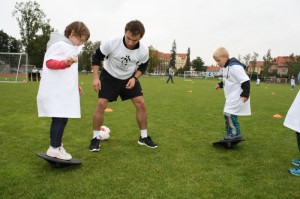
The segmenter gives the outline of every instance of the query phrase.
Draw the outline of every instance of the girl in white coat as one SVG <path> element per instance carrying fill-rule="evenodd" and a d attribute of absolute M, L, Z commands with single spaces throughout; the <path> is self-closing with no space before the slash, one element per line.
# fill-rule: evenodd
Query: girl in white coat
<path fill-rule="evenodd" d="M 300 91 L 299 91 L 291 106 L 288 111 L 288 112 L 284 121 L 284 126 L 296 132 L 296 139 L 297 141 L 298 149 L 300 152 L 300 122 L 299 118 L 300 108 Z M 297 168 L 293 168 L 289 169 L 289 172 L 294 175 L 299 176 L 300 176 L 300 160 L 299 158 L 297 159 L 293 159 L 292 162 L 296 167 Z"/>
<path fill-rule="evenodd" d="M 43 77 L 41 80 L 37 97 L 38 113 L 38 117 L 51 117 L 52 121 L 50 129 L 50 146 L 46 153 L 48 156 L 66 160 L 72 159 L 72 156 L 62 147 L 62 138 L 65 127 L 69 118 L 81 118 L 80 107 L 80 100 L 78 96 L 82 94 L 82 90 L 78 83 L 78 61 L 77 57 L 78 53 L 78 47 L 88 40 L 90 36 L 89 30 L 84 23 L 76 21 L 67 26 L 64 33 L 64 36 L 56 32 L 51 33 L 49 42 L 47 44 L 47 50 L 44 58 L 43 67 Z"/>

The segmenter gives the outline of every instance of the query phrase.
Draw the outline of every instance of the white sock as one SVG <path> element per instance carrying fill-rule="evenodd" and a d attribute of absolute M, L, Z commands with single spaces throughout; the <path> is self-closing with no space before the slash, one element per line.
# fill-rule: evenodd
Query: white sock
<path fill-rule="evenodd" d="M 142 131 L 141 129 L 141 136 L 142 138 L 146 138 L 148 136 L 147 133 L 147 129 L 143 129 Z"/>
<path fill-rule="evenodd" d="M 100 131 L 98 131 L 94 130 L 93 133 L 93 138 L 97 138 L 98 139 L 100 135 Z"/>

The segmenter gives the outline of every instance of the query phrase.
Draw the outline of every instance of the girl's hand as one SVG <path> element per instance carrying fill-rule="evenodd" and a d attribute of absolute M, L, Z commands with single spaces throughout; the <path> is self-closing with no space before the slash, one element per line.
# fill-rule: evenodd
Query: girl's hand
<path fill-rule="evenodd" d="M 65 62 L 68 66 L 72 66 L 71 65 L 78 62 L 78 58 L 73 56 L 74 57 L 70 57 L 65 60 Z"/>
<path fill-rule="evenodd" d="M 78 86 L 80 96 L 83 95 L 83 88 L 82 90 L 81 86 Z"/>

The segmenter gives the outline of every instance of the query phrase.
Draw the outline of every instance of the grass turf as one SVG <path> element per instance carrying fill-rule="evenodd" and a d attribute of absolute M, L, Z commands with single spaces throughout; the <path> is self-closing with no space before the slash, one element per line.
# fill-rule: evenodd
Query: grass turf
<path fill-rule="evenodd" d="M 37 118 L 36 98 L 39 82 L 32 82 L 21 84 L 0 84 L 0 158 L 0 198 L 163 198 L 299 198 L 300 178 L 288 174 L 292 158 L 300 158 L 295 136 L 292 131 L 283 126 L 284 118 L 299 89 L 291 91 L 288 84 L 263 84 L 259 86 L 251 85 L 251 101 L 252 117 L 239 117 L 243 135 L 246 141 L 241 143 L 232 150 L 213 147 L 211 143 L 225 136 L 223 112 L 224 100 L 223 90 L 215 91 L 214 87 L 218 80 L 174 78 L 175 84 L 166 84 L 166 78 L 156 77 L 141 77 L 148 114 L 148 133 L 158 145 L 158 149 L 151 149 L 137 144 L 139 133 L 135 118 L 135 109 L 130 101 L 109 103 L 109 108 L 113 109 L 113 113 L 106 113 L 104 125 L 108 126 L 112 132 L 110 139 L 101 143 L 101 152 L 93 153 L 88 150 L 89 143 L 92 136 L 92 116 L 97 100 L 97 96 L 92 89 L 92 75 L 81 74 L 80 81 L 85 93 L 81 98 L 82 119 L 69 119 L 63 138 L 64 146 L 73 157 L 81 160 L 83 165 L 71 167 L 56 168 L 36 156 L 37 152 L 45 152 L 49 145 L 49 134 L 50 118 Z M 282 118 L 273 118 L 273 114 L 282 114 Z"/>

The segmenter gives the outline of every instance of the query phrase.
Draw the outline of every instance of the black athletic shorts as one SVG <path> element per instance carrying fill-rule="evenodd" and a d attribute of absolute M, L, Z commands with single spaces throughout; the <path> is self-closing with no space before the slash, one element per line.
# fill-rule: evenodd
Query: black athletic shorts
<path fill-rule="evenodd" d="M 101 89 L 99 92 L 98 97 L 106 99 L 111 102 L 112 101 L 116 101 L 119 95 L 121 97 L 122 101 L 126 100 L 131 99 L 138 96 L 143 96 L 143 94 L 141 86 L 139 81 L 138 80 L 135 82 L 135 86 L 131 89 L 127 89 L 125 88 L 130 78 L 125 80 L 121 80 L 114 77 L 110 75 L 107 71 L 103 69 L 100 75 Z"/>

